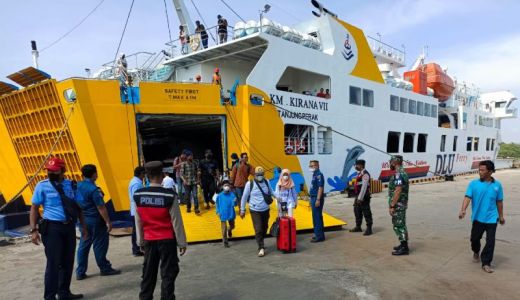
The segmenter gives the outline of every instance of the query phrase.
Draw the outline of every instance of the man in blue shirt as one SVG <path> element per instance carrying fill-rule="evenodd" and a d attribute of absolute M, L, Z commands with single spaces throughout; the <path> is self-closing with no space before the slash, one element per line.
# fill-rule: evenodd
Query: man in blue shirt
<path fill-rule="evenodd" d="M 34 189 L 30 214 L 31 241 L 38 246 L 41 240 L 44 244 L 47 261 L 44 282 L 45 286 L 44 299 L 56 299 L 57 294 L 59 299 L 81 299 L 83 294 L 71 294 L 70 286 L 73 269 L 76 241 L 75 224 L 78 218 L 82 225 L 82 235 L 85 239 L 88 235 L 82 213 L 77 203 L 79 199 L 72 181 L 64 179 L 65 162 L 58 158 L 51 158 L 46 164 L 48 178 L 39 182 Z M 43 219 L 39 220 L 39 206 L 43 206 Z"/>
<path fill-rule="evenodd" d="M 109 233 L 112 229 L 112 225 L 103 198 L 103 193 L 95 183 L 98 177 L 97 169 L 95 165 L 88 164 L 83 166 L 81 170 L 84 180 L 78 183 L 78 189 L 77 191 L 80 195 L 81 200 L 79 203 L 82 209 L 88 232 L 88 238 L 81 238 L 77 253 L 77 259 L 76 280 L 82 280 L 87 278 L 88 257 L 91 245 L 93 245 L 94 255 L 102 276 L 117 275 L 122 271 L 113 269 L 106 257 L 109 245 Z"/>
<path fill-rule="evenodd" d="M 325 199 L 324 186 L 324 177 L 319 168 L 319 162 L 316 160 L 312 160 L 309 165 L 309 169 L 312 174 L 311 187 L 309 192 L 311 201 L 310 204 L 312 211 L 312 215 L 314 231 L 314 236 L 311 240 L 312 243 L 321 242 L 325 240 L 324 230 L 323 215 L 324 197 Z"/>
<path fill-rule="evenodd" d="M 471 247 L 474 253 L 473 258 L 474 262 L 478 262 L 480 256 L 482 264 L 482 268 L 485 272 L 490 273 L 494 271 L 490 265 L 493 258 L 495 243 L 495 237 L 498 221 L 501 225 L 505 225 L 505 221 L 503 213 L 503 191 L 501 183 L 491 176 L 495 170 L 494 163 L 489 160 L 479 162 L 479 171 L 480 179 L 473 180 L 468 186 L 459 216 L 459 220 L 465 217 L 467 207 L 471 201 L 472 213 Z M 485 231 L 486 233 L 486 244 L 481 254 L 480 252 L 481 245 L 480 241 Z"/>
<path fill-rule="evenodd" d="M 135 218 L 134 218 L 136 210 L 136 205 L 134 201 L 134 193 L 139 189 L 143 188 L 143 181 L 145 177 L 145 168 L 140 166 L 134 169 L 134 176 L 131 180 L 128 187 L 130 203 L 130 211 L 131 221 L 133 225 L 132 235 L 131 239 L 132 245 L 132 252 L 134 256 L 143 256 L 144 254 L 140 249 L 136 242 L 136 233 Z"/>

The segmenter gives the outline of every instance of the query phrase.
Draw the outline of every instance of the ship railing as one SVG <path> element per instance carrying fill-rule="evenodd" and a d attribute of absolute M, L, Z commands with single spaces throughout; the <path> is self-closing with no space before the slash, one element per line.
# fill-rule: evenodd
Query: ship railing
<path fill-rule="evenodd" d="M 172 57 L 183 55 L 209 48 L 217 46 L 221 44 L 227 43 L 228 41 L 233 40 L 234 27 L 230 26 L 227 26 L 227 37 L 225 41 L 220 42 L 220 37 L 218 33 L 219 24 L 205 29 L 208 35 L 207 46 L 205 49 L 202 42 L 201 33 L 194 33 L 186 36 L 185 43 L 181 43 L 181 37 L 167 42 L 166 45 L 172 49 Z"/>
<path fill-rule="evenodd" d="M 395 61 L 402 64 L 405 64 L 406 54 L 405 56 L 405 51 L 398 49 L 370 36 L 367 36 L 368 43 L 372 51 L 375 55 L 380 55 L 384 57 Z"/>
<path fill-rule="evenodd" d="M 289 155 L 301 155 L 314 154 L 314 146 L 313 139 L 311 138 L 305 137 L 305 138 L 290 136 L 286 136 L 285 139 L 285 153 Z"/>

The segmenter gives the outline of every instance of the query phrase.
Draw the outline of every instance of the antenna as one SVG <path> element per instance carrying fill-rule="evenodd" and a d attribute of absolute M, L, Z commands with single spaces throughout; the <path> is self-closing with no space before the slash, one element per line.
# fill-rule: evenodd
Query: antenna
<path fill-rule="evenodd" d="M 38 69 L 38 61 L 39 53 L 37 49 L 36 41 L 32 40 L 31 41 L 31 45 L 33 61 L 33 64 L 36 69 Z"/>

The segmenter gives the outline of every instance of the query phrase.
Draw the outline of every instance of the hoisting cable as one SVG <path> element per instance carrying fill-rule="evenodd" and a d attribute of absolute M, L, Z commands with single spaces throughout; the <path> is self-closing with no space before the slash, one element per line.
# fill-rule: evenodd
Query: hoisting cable
<path fill-rule="evenodd" d="M 166 0 L 164 0 L 164 4 L 166 19 L 168 29 L 169 37 L 169 42 L 172 42 L 172 38 L 169 19 L 167 8 Z M 173 56 L 173 53 L 172 54 Z"/>
<path fill-rule="evenodd" d="M 128 23 L 133 7 L 135 0 L 132 0 L 130 7 L 125 23 L 120 39 L 118 45 L 115 55 L 112 68 L 113 68 L 117 61 L 117 56 L 119 52 L 122 41 L 125 34 Z"/>
<path fill-rule="evenodd" d="M 58 43 L 59 42 L 71 33 L 77 28 L 93 14 L 97 9 L 105 0 L 101 0 L 83 19 L 68 31 L 56 40 L 40 50 L 40 52 L 42 52 Z"/>
<path fill-rule="evenodd" d="M 394 158 L 394 155 L 364 142 L 334 129 L 330 126 L 327 126 L 317 122 L 305 116 L 306 117 L 302 118 L 316 125 L 330 128 L 332 132 L 347 138 L 376 151 Z M 292 114 L 297 114 L 297 112 L 292 111 L 275 104 L 270 100 L 268 101 L 264 101 L 264 102 L 273 106 L 281 110 L 288 112 Z M 405 162 L 413 166 L 418 167 L 420 167 L 418 165 L 410 161 L 403 159 L 403 162 Z M 428 169 L 428 173 L 430 173 L 436 176 L 440 175 L 436 173 L 429 170 Z"/>
<path fill-rule="evenodd" d="M 43 160 L 34 174 L 30 178 L 26 184 L 21 188 L 19 192 L 0 208 L 0 212 L 7 206 L 19 197 L 23 192 L 34 180 L 44 167 L 46 162 L 51 156 L 62 137 L 65 131 L 68 127 L 68 122 L 74 110 L 75 102 L 73 102 L 71 106 L 68 114 L 54 142 L 49 151 Z"/>
<path fill-rule="evenodd" d="M 221 0 L 222 3 L 231 11 L 243 22 L 245 23 L 246 21 L 234 10 L 233 10 L 231 6 L 227 4 L 224 0 Z"/>

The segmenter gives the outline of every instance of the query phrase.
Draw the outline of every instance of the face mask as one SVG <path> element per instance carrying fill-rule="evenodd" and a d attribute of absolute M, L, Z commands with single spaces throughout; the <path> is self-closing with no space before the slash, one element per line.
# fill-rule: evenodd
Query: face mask
<path fill-rule="evenodd" d="M 309 170 L 310 172 L 314 172 L 316 170 L 314 168 L 310 167 Z"/>
<path fill-rule="evenodd" d="M 56 182 L 58 182 L 60 179 L 60 174 L 55 174 L 49 173 L 48 175 L 49 181 Z"/>
<path fill-rule="evenodd" d="M 256 178 L 257 181 L 261 181 L 265 178 L 264 177 L 263 175 L 260 175 L 256 176 Z"/>
<path fill-rule="evenodd" d="M 284 175 L 283 178 L 285 180 L 289 180 L 289 176 L 288 175 Z"/>
<path fill-rule="evenodd" d="M 223 187 L 224 192 L 229 192 L 230 191 L 230 187 L 226 185 L 226 186 Z"/>

